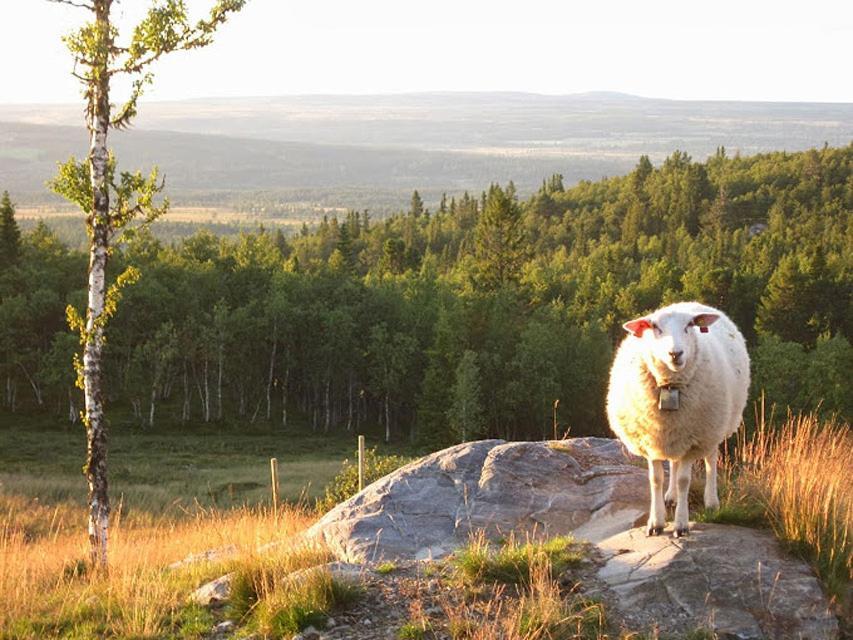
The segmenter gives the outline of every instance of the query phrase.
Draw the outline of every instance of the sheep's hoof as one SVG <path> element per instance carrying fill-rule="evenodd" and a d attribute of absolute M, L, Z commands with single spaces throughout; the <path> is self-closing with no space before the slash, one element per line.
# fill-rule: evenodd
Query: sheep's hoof
<path fill-rule="evenodd" d="M 689 527 L 676 527 L 673 533 L 673 537 L 680 538 L 689 535 Z"/>
<path fill-rule="evenodd" d="M 663 534 L 664 526 L 653 526 L 649 525 L 646 532 L 647 537 L 655 536 Z"/>

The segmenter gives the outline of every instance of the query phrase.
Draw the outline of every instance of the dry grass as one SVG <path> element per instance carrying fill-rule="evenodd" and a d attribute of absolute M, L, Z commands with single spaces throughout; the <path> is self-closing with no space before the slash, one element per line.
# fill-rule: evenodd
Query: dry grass
<path fill-rule="evenodd" d="M 603 605 L 573 591 L 562 588 L 554 577 L 561 572 L 554 567 L 552 555 L 541 549 L 533 553 L 530 563 L 526 565 L 526 575 L 517 588 L 504 584 L 497 585 L 485 598 L 449 601 L 443 607 L 447 631 L 454 640 L 610 640 L 639 638 L 635 635 L 609 631 Z"/>
<path fill-rule="evenodd" d="M 853 577 L 853 466 L 853 435 L 848 424 L 833 420 L 821 422 L 815 414 L 789 416 L 781 426 L 774 427 L 761 415 L 757 421 L 758 426 L 751 436 L 741 432 L 733 455 L 728 457 L 723 470 L 722 518 L 716 519 L 735 523 L 741 518 L 747 523 L 762 518 L 785 545 L 811 562 L 830 594 L 842 598 Z"/>
<path fill-rule="evenodd" d="M 71 508 L 54 508 L 53 523 L 34 540 L 20 523 L 33 517 L 16 512 L 14 506 L 7 511 L 0 527 L 0 592 L 4 595 L 0 612 L 0 638 L 103 637 L 134 638 L 177 637 L 188 638 L 201 637 L 204 625 L 191 633 L 192 619 L 205 613 L 187 608 L 187 595 L 197 586 L 232 569 L 241 556 L 252 555 L 258 545 L 290 536 L 308 526 L 313 516 L 295 509 L 280 512 L 277 519 L 264 509 L 246 509 L 223 512 L 200 510 L 193 516 L 178 521 L 165 519 L 148 524 L 113 522 L 110 544 L 110 570 L 108 575 L 87 575 L 85 570 L 86 538 L 83 531 L 67 522 L 73 514 Z M 167 570 L 168 565 L 199 551 L 228 546 L 237 547 L 234 557 L 191 563 L 174 570 Z M 84 522 L 81 509 L 73 522 Z"/>

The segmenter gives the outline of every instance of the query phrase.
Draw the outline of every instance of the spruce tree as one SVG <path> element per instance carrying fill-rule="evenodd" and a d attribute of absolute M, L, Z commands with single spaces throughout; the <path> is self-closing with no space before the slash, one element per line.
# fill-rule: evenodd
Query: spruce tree
<path fill-rule="evenodd" d="M 528 250 L 523 224 L 522 211 L 514 196 L 514 190 L 511 183 L 505 191 L 498 185 L 491 186 L 485 199 L 485 204 L 476 227 L 476 250 L 478 261 L 478 276 L 484 286 L 492 289 L 499 288 L 517 280 L 522 266 L 527 256 Z"/>
<path fill-rule="evenodd" d="M 423 202 L 417 190 L 414 190 L 412 196 L 410 210 L 410 215 L 416 218 L 421 216 L 424 212 Z"/>
<path fill-rule="evenodd" d="M 8 191 L 4 191 L 0 203 L 0 266 L 10 266 L 16 262 L 20 251 L 20 241 L 21 235 L 15 217 L 15 208 L 10 198 Z"/>

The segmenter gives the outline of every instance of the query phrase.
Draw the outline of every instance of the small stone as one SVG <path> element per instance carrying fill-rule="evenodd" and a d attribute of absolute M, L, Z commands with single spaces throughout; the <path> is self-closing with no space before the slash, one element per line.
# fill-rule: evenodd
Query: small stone
<path fill-rule="evenodd" d="M 366 626 L 370 626 L 372 623 L 371 619 L 367 618 L 365 618 L 362 620 L 362 624 Z"/>
<path fill-rule="evenodd" d="M 304 640 L 318 640 L 321 636 L 320 632 L 312 626 L 309 626 L 302 630 L 301 635 Z"/>
<path fill-rule="evenodd" d="M 224 635 L 229 633 L 235 629 L 236 623 L 227 619 L 226 621 L 221 622 L 214 626 L 213 631 L 214 635 Z"/>
<path fill-rule="evenodd" d="M 222 603 L 228 600 L 230 596 L 231 582 L 233 578 L 233 574 L 227 574 L 202 586 L 192 593 L 190 597 L 191 601 L 204 606 L 214 606 Z"/>

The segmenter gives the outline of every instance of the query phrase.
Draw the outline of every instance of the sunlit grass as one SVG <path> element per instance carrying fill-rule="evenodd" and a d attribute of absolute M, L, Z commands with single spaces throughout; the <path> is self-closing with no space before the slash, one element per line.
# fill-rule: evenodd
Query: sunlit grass
<path fill-rule="evenodd" d="M 833 420 L 821 422 L 815 414 L 790 416 L 781 426 L 773 427 L 765 420 L 759 420 L 753 435 L 747 436 L 742 430 L 733 453 L 723 466 L 723 488 L 721 510 L 706 515 L 707 520 L 724 523 L 769 526 L 786 547 L 809 561 L 814 567 L 830 595 L 842 597 L 848 589 L 853 573 L 853 476 L 853 438 L 848 424 Z"/>
<path fill-rule="evenodd" d="M 529 579 L 532 566 L 538 561 L 546 560 L 556 573 L 561 573 L 567 569 L 581 563 L 585 556 L 582 545 L 578 544 L 569 536 L 559 536 L 540 542 L 531 541 L 521 542 L 513 534 L 502 544 L 496 544 L 488 540 L 482 531 L 472 536 L 468 544 L 453 555 L 452 562 L 459 573 L 468 583 L 477 584 L 488 582 L 508 583 L 524 583 Z"/>
<path fill-rule="evenodd" d="M 202 629 L 209 621 L 206 613 L 188 605 L 187 595 L 202 584 L 232 570 L 243 558 L 253 555 L 258 546 L 274 540 L 287 539 L 310 524 L 314 516 L 295 509 L 280 510 L 277 519 L 264 509 L 246 509 L 230 511 L 200 510 L 193 516 L 178 520 L 162 520 L 149 524 L 127 524 L 118 519 L 111 528 L 109 573 L 94 575 L 86 571 L 86 535 L 77 527 L 66 523 L 73 512 L 58 511 L 51 528 L 32 541 L 14 509 L 8 510 L 0 524 L 0 592 L 4 596 L 0 611 L 0 639 L 17 639 L 113 637 L 117 638 L 202 637 L 191 630 Z M 175 569 L 168 569 L 169 565 L 199 551 L 231 546 L 234 553 L 222 558 L 187 564 Z M 85 522 L 81 509 L 73 521 Z"/>

